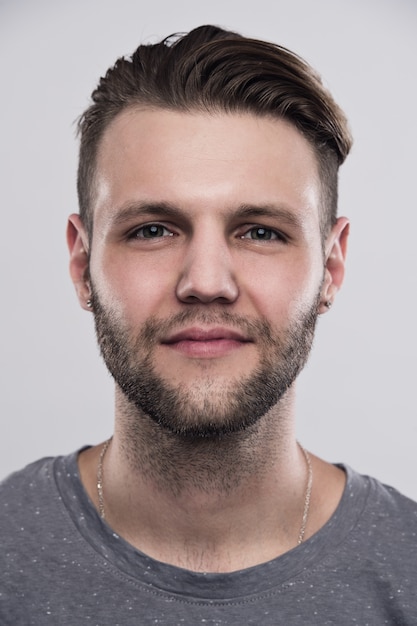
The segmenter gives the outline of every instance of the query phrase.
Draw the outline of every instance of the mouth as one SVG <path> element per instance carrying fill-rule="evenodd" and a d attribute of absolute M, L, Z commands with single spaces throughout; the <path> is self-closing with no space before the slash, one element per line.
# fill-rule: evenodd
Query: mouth
<path fill-rule="evenodd" d="M 231 352 L 241 348 L 248 343 L 254 343 L 251 339 L 236 330 L 222 327 L 210 328 L 192 327 L 194 328 L 185 329 L 171 335 L 161 341 L 162 344 L 187 356 L 197 358 L 212 358 L 224 356 Z"/>

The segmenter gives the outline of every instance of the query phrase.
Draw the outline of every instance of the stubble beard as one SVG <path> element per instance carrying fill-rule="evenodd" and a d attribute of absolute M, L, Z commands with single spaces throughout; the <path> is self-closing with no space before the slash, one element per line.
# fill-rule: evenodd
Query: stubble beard
<path fill-rule="evenodd" d="M 125 440 L 134 440 L 141 436 L 140 430 L 143 420 L 149 420 L 161 430 L 183 442 L 192 442 L 223 439 L 237 433 L 244 433 L 255 427 L 268 412 L 283 399 L 307 361 L 312 345 L 317 318 L 319 294 L 308 310 L 301 312 L 285 331 L 274 333 L 269 323 L 263 319 L 252 319 L 232 314 L 218 305 L 207 307 L 195 305 L 166 319 L 149 318 L 137 335 L 123 325 L 117 315 L 103 306 L 94 288 L 92 300 L 95 317 L 96 334 L 102 356 L 108 369 L 128 403 L 130 416 L 128 422 L 132 433 L 125 433 Z M 235 329 L 252 338 L 259 352 L 259 364 L 251 374 L 243 378 L 218 381 L 213 375 L 201 376 L 201 372 L 196 380 L 174 386 L 157 374 L 153 364 L 153 352 L 161 337 L 195 323 L 206 325 L 223 325 Z"/>

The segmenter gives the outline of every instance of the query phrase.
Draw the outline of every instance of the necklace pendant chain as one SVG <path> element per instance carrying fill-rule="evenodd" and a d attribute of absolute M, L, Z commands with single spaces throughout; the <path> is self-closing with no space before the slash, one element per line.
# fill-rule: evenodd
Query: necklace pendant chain
<path fill-rule="evenodd" d="M 306 486 L 304 503 L 302 521 L 299 533 L 297 545 L 300 545 L 304 540 L 305 533 L 309 514 L 311 497 L 312 488 L 313 482 L 313 471 L 310 456 L 306 449 L 297 441 L 299 447 L 303 454 L 306 462 L 307 468 L 307 484 Z"/>
<path fill-rule="evenodd" d="M 99 461 L 97 471 L 97 490 L 98 498 L 99 512 L 101 519 L 105 520 L 105 508 L 104 504 L 103 483 L 103 468 L 104 458 L 112 440 L 111 436 L 104 444 L 100 453 Z"/>
<path fill-rule="evenodd" d="M 306 449 L 297 441 L 299 447 L 302 452 L 306 462 L 307 468 L 307 481 L 305 493 L 303 512 L 301 525 L 298 537 L 297 545 L 300 545 L 304 540 L 309 513 L 313 480 L 313 471 L 310 457 Z M 100 453 L 97 471 L 97 484 L 98 504 L 99 514 L 101 519 L 105 520 L 105 511 L 103 485 L 103 470 L 104 458 L 112 440 L 112 436 L 104 443 Z"/>

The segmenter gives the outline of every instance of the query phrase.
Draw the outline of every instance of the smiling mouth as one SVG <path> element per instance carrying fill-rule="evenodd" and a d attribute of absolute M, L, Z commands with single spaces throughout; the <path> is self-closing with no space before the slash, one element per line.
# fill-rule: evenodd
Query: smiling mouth
<path fill-rule="evenodd" d="M 199 358 L 213 358 L 227 355 L 231 352 L 241 348 L 249 343 L 254 343 L 251 339 L 232 329 L 220 328 L 205 329 L 203 328 L 190 328 L 175 333 L 162 341 L 162 344 L 187 356 Z"/>
<path fill-rule="evenodd" d="M 170 344 L 182 341 L 192 341 L 201 342 L 221 340 L 232 340 L 245 343 L 252 341 L 249 338 L 235 330 L 226 328 L 215 328 L 207 329 L 194 327 L 196 328 L 185 329 L 174 334 L 163 340 L 162 343 Z"/>

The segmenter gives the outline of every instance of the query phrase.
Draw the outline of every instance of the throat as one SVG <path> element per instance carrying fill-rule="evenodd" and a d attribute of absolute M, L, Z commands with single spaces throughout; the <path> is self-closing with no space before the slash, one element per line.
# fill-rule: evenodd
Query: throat
<path fill-rule="evenodd" d="M 253 446 L 253 439 L 257 438 L 255 433 L 242 433 L 201 438 L 191 437 L 180 437 L 160 430 L 152 436 L 152 444 L 147 443 L 129 450 L 124 441 L 124 448 L 131 470 L 141 475 L 160 490 L 178 497 L 184 494 L 195 497 L 198 492 L 220 496 L 228 496 L 237 490 L 251 477 L 263 475 L 269 464 L 270 455 L 264 446 Z"/>
<path fill-rule="evenodd" d="M 248 472 L 244 482 L 241 470 L 239 480 L 224 480 L 224 472 L 219 486 L 219 471 L 210 482 L 190 484 L 176 491 L 171 490 L 157 491 L 151 490 L 147 479 L 136 485 L 136 499 L 129 495 L 129 479 L 124 483 L 128 491 L 124 494 L 115 488 L 113 472 L 105 465 L 106 455 L 112 445 L 110 440 L 101 447 L 97 473 L 99 512 L 119 535 L 138 549 L 157 560 L 198 572 L 229 572 L 263 563 L 277 557 L 302 542 L 307 524 L 311 490 L 312 469 L 308 453 L 300 448 L 305 457 L 308 481 L 296 481 L 289 490 L 280 492 L 278 480 L 268 480 L 273 474 L 267 472 L 264 476 Z M 304 507 L 300 506 L 304 497 Z"/>
<path fill-rule="evenodd" d="M 120 465 L 124 464 L 131 475 L 141 477 L 159 491 L 178 496 L 184 494 L 189 496 L 200 492 L 217 496 L 227 496 L 254 480 L 260 480 L 284 460 L 288 452 L 289 442 L 293 441 L 293 389 L 288 390 L 280 402 L 258 419 L 240 429 L 207 429 L 202 433 L 171 430 L 156 422 L 130 402 L 123 393 L 116 389 L 116 420 L 115 437 L 118 443 Z"/>
<path fill-rule="evenodd" d="M 265 562 L 293 548 L 305 538 L 310 500 L 312 471 L 309 456 L 295 441 L 289 417 L 270 412 L 247 429 L 237 432 L 201 437 L 181 436 L 161 427 L 146 416 L 133 412 L 119 414 L 113 439 L 97 450 L 95 468 L 97 479 L 95 499 L 100 513 L 117 533 L 139 550 L 158 560 L 196 571 L 232 571 Z"/>

